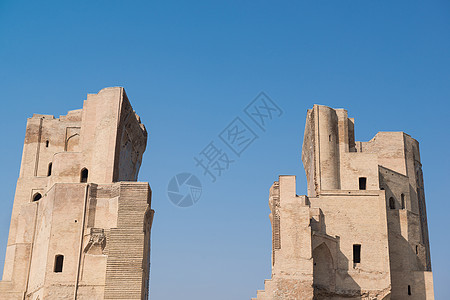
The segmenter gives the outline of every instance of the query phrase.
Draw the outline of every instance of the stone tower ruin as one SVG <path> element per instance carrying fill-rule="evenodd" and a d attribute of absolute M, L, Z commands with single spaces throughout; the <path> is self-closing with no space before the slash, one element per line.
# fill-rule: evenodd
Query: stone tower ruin
<path fill-rule="evenodd" d="M 271 186 L 269 201 L 272 230 L 272 278 L 265 281 L 265 290 L 257 291 L 257 300 L 352 299 L 391 299 L 395 300 L 410 299 L 434 299 L 423 179 L 418 142 L 403 132 L 380 132 L 369 142 L 354 142 L 354 119 L 348 117 L 346 110 L 314 105 L 313 109 L 308 110 L 303 143 L 302 159 L 307 178 L 308 196 L 296 196 L 296 176 L 282 176 Z"/>
<path fill-rule="evenodd" d="M 83 109 L 71 111 L 66 115 L 55 118 L 50 115 L 35 115 L 28 119 L 19 178 L 16 189 L 2 281 L 0 281 L 0 299 L 16 300 L 79 299 L 147 299 L 149 285 L 150 233 L 154 212 L 151 208 L 151 191 L 148 183 L 136 182 L 147 139 L 147 133 L 139 117 L 133 110 L 123 88 L 114 87 L 104 89 L 96 94 L 89 94 L 84 102 Z"/>

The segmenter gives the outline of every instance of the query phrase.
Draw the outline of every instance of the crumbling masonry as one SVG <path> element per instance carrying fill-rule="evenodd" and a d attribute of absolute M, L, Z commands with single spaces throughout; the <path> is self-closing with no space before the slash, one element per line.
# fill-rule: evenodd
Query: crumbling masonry
<path fill-rule="evenodd" d="M 272 278 L 265 281 L 265 290 L 257 292 L 257 300 L 354 299 L 391 299 L 395 300 L 410 299 L 434 299 L 433 284 L 422 171 L 418 142 L 403 132 L 379 132 L 370 142 L 354 142 L 354 119 L 348 118 L 346 110 L 314 105 L 313 109 L 308 110 L 303 144 L 302 159 L 307 178 L 308 196 L 297 196 L 295 176 L 282 176 L 271 186 L 269 202 L 273 236 L 272 265 Z"/>
<path fill-rule="evenodd" d="M 147 133 L 137 114 L 133 110 L 123 88 L 106 88 L 95 94 L 89 94 L 83 105 L 83 109 L 71 111 L 57 119 L 50 115 L 35 115 L 28 119 L 21 166 L 14 202 L 2 281 L 0 281 L 0 299 L 16 300 L 89 299 L 148 299 L 150 232 L 154 211 L 150 208 L 151 192 L 149 184 L 136 182 L 147 139 Z"/>

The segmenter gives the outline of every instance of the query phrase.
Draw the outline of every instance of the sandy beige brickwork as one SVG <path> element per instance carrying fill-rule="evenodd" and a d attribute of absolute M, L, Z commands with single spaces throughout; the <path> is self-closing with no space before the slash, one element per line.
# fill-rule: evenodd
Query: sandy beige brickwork
<path fill-rule="evenodd" d="M 302 154 L 302 159 L 307 178 L 308 196 L 296 196 L 295 176 L 280 176 L 270 189 L 269 205 L 271 210 L 270 219 L 272 226 L 272 278 L 265 281 L 265 289 L 257 292 L 257 300 L 351 299 L 396 299 L 434 299 L 428 232 L 422 170 L 418 142 L 403 132 L 379 132 L 370 142 L 356 142 L 354 136 L 354 119 L 348 117 L 346 110 L 315 105 L 307 114 Z"/>
<path fill-rule="evenodd" d="M 65 299 L 147 299 L 149 291 L 150 245 L 150 233 L 154 212 L 151 208 L 151 191 L 148 183 L 136 182 L 147 140 L 147 132 L 139 117 L 133 110 L 123 87 L 104 88 L 96 94 L 89 94 L 84 102 L 83 109 L 71 111 L 66 115 L 55 118 L 50 115 L 35 115 L 28 119 L 19 178 L 17 182 L 2 282 L 0 280 L 0 299 L 22 300 Z"/>

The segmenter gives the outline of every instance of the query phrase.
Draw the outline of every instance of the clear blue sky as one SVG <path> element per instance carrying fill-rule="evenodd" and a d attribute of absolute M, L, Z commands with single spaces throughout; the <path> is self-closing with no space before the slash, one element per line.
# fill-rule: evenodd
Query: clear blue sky
<path fill-rule="evenodd" d="M 124 86 L 133 105 L 149 131 L 149 139 L 140 174 L 140 181 L 149 181 L 153 189 L 153 206 L 156 212 L 152 233 L 151 300 L 231 300 L 250 299 L 270 276 L 271 231 L 268 215 L 268 189 L 280 173 L 298 175 L 298 194 L 305 194 L 305 177 L 300 158 L 306 110 L 315 103 L 348 109 L 349 115 L 356 118 L 356 138 L 362 141 L 370 140 L 378 131 L 404 131 L 420 141 L 425 184 L 436 298 L 444 300 L 450 280 L 449 239 L 449 163 L 450 29 L 450 1 L 440 1 L 110 1 L 14 1 L 0 0 L 0 81 L 2 103 L 1 134 L 2 145 L 0 187 L 3 193 L 0 203 L 0 267 L 3 263 L 15 187 L 21 158 L 26 121 L 33 113 L 64 115 L 68 110 L 81 108 L 87 93 L 95 93 L 107 86 Z M 257 130 L 259 137 L 215 184 L 209 183 L 195 166 L 193 158 L 231 122 L 260 91 L 265 91 L 285 112 L 272 122 L 265 133 Z M 203 195 L 195 206 L 183 209 L 175 207 L 166 197 L 166 187 L 171 177 L 180 172 L 197 172 L 204 185 Z"/>

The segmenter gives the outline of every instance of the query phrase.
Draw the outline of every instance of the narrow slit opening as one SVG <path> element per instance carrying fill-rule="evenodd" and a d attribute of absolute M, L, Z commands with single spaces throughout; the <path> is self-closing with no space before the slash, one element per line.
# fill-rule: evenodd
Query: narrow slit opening
<path fill-rule="evenodd" d="M 84 167 L 81 171 L 80 178 L 80 182 L 82 183 L 86 183 L 88 180 L 88 170 L 85 168 Z"/>
<path fill-rule="evenodd" d="M 367 178 L 365 177 L 359 177 L 359 190 L 366 190 Z"/>
<path fill-rule="evenodd" d="M 61 273 L 63 269 L 63 265 L 64 257 L 63 255 L 56 255 L 55 257 L 54 272 L 57 273 Z"/>
<path fill-rule="evenodd" d="M 353 247 L 353 262 L 356 264 L 361 262 L 361 245 L 359 244 L 354 244 Z"/>

